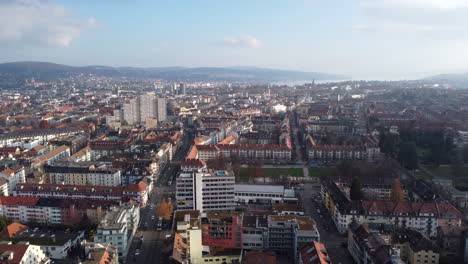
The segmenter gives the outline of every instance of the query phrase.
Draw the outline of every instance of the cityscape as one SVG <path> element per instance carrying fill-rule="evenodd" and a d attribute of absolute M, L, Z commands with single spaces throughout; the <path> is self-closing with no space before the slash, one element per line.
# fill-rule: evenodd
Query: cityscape
<path fill-rule="evenodd" d="M 311 63 L 318 71 L 284 61 L 284 68 L 240 52 L 245 49 L 256 50 L 268 47 L 267 43 L 249 35 L 225 38 L 222 43 L 214 41 L 212 54 L 201 51 L 198 65 L 176 59 L 192 50 L 154 56 L 154 66 L 138 62 L 145 47 L 134 50 L 135 56 L 122 67 L 110 57 L 128 58 L 124 52 L 107 57 L 99 53 L 99 48 L 74 53 L 77 45 L 88 48 L 83 29 L 72 31 L 73 27 L 83 26 L 89 30 L 113 31 L 109 26 L 90 16 L 83 25 L 72 11 L 92 10 L 93 2 L 10 0 L 0 4 L 0 15 L 13 22 L 0 27 L 0 76 L 0 264 L 131 264 L 135 263 L 190 264 L 443 264 L 468 263 L 468 75 L 444 66 L 437 71 L 401 72 L 411 65 L 403 65 L 392 73 L 382 65 L 382 76 L 413 76 L 393 78 L 359 78 L 365 71 L 374 76 L 372 63 L 357 62 L 345 71 Z M 468 14 L 465 1 L 431 1 L 425 8 L 422 1 L 361 1 L 361 9 L 401 8 L 462 13 Z M 202 7 L 216 6 L 220 13 L 230 17 L 227 7 L 250 6 L 242 1 L 236 4 L 201 3 Z M 144 18 L 150 4 L 136 3 Z M 116 7 L 136 8 L 131 4 L 116 1 Z M 42 56 L 30 56 L 30 50 L 42 49 Z M 279 13 L 280 3 L 273 1 L 271 9 Z M 122 33 L 137 36 L 145 28 Z M 228 60 L 233 56 L 237 58 L 222 64 L 214 63 L 215 59 Z M 64 28 L 44 22 L 53 18 Z M 317 3 L 317 8 L 323 10 L 331 3 Z M 172 30 L 180 30 L 178 21 L 168 27 Z M 106 3 L 96 3 L 96 14 Z M 153 3 L 164 11 L 167 4 Z M 235 66 L 238 59 L 249 66 Z M 171 48 L 168 40 L 160 49 Z M 302 3 L 299 9 L 315 7 Z M 174 57 L 175 67 L 165 56 Z M 291 60 L 303 61 L 292 55 Z"/>

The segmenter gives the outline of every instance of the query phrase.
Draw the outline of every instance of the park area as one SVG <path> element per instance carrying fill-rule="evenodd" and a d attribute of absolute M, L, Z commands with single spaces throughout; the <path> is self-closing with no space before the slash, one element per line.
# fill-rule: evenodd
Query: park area
<path fill-rule="evenodd" d="M 249 181 L 249 178 L 254 177 L 252 178 L 259 177 L 263 177 L 278 178 L 282 176 L 303 177 L 304 177 L 303 169 L 301 168 L 241 168 L 239 174 L 239 180 L 243 182 L 245 182 Z"/>
<path fill-rule="evenodd" d="M 452 179 L 454 187 L 462 191 L 468 191 L 468 166 L 456 166 L 442 165 L 436 168 L 430 167 L 425 168 L 428 170 L 434 175 L 438 178 L 445 179 Z M 425 172 L 420 170 L 416 173 L 416 177 L 420 179 L 429 180 L 433 178 L 432 176 Z"/>

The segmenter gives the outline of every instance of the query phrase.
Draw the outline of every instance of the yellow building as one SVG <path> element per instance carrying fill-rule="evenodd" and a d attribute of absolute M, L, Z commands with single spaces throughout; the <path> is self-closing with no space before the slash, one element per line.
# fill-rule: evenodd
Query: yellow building
<path fill-rule="evenodd" d="M 414 229 L 404 229 L 398 231 L 394 233 L 392 239 L 394 247 L 400 250 L 400 255 L 403 260 L 407 260 L 411 264 L 439 264 L 440 251 L 436 244 L 429 239 L 426 235 Z"/>

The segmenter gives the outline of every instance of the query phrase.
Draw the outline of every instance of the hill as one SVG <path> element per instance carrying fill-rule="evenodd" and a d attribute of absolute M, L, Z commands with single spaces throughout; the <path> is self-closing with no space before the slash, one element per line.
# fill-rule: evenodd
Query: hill
<path fill-rule="evenodd" d="M 158 67 L 148 68 L 126 67 L 113 67 L 96 65 L 79 67 L 65 65 L 45 62 L 12 62 L 0 64 L 0 74 L 6 74 L 14 76 L 19 79 L 31 78 L 33 77 L 38 80 L 48 80 L 74 76 L 83 74 L 99 76 L 116 77 L 149 78 L 154 78 L 178 81 L 229 81 L 252 82 L 269 82 L 292 81 L 331 80 L 338 80 L 349 79 L 349 77 L 335 74 L 330 74 L 315 72 L 304 72 L 262 68 L 246 67 L 203 67 L 195 68 L 173 67 Z"/>

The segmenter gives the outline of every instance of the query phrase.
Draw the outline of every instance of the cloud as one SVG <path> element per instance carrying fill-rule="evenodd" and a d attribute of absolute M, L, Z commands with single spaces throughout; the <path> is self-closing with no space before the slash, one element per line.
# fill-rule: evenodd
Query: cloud
<path fill-rule="evenodd" d="M 232 37 L 226 38 L 223 40 L 223 44 L 227 46 L 236 47 L 258 48 L 262 46 L 262 42 L 256 38 L 251 36 L 245 35 L 241 35 L 243 36 L 236 37 Z"/>
<path fill-rule="evenodd" d="M 5 0 L 0 2 L 0 43 L 3 42 L 25 45 L 35 45 L 51 47 L 68 47 L 70 43 L 81 35 L 83 31 L 96 27 L 97 23 L 95 19 L 91 17 L 86 19 L 77 19 L 71 11 L 63 6 L 54 4 L 52 1 L 38 0 Z"/>
<path fill-rule="evenodd" d="M 380 1 L 366 1 L 361 3 L 361 6 L 367 8 L 398 8 L 421 9 L 431 9 L 448 10 L 462 8 L 468 8 L 468 1 L 464 0 L 382 0 Z"/>
<path fill-rule="evenodd" d="M 354 30 L 407 32 L 422 33 L 429 33 L 434 32 L 448 34 L 459 34 L 467 30 L 463 25 L 468 24 L 468 0 L 381 0 L 369 1 L 361 1 L 359 6 L 362 13 L 361 22 L 353 26 Z"/>

